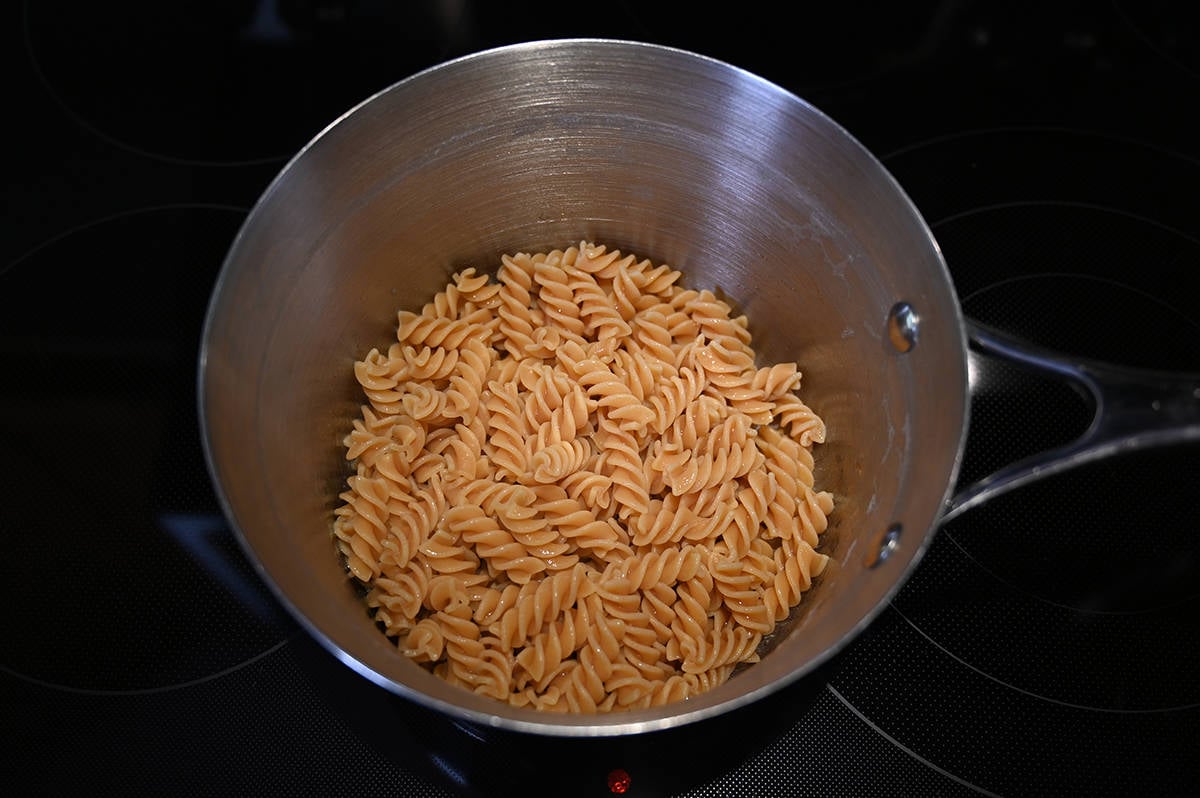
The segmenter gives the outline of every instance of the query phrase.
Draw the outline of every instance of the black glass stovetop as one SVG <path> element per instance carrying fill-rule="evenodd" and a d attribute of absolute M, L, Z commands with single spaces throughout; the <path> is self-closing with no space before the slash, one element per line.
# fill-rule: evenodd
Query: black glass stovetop
<path fill-rule="evenodd" d="M 1192 2 L 840 3 L 684 5 L 318 0 L 88 3 L 29 0 L 4 7 L 5 230 L 0 258 L 0 448 L 2 792 L 8 795 L 398 796 L 627 794 L 631 796 L 1200 795 L 1200 450 L 1196 445 L 1118 456 L 1005 495 L 944 525 L 922 565 L 886 610 L 829 668 L 758 705 L 687 729 L 631 739 L 568 741 L 484 731 L 412 705 L 358 678 L 308 638 L 257 580 L 222 518 L 204 468 L 196 418 L 195 360 L 204 308 L 223 256 L 252 203 L 291 155 L 348 107 L 417 70 L 492 45 L 569 35 L 635 39 L 684 47 L 752 70 L 816 104 L 872 149 L 910 194 L 941 243 L 966 315 L 1057 349 L 1134 366 L 1200 372 L 1200 28 Z M 978 365 L 964 479 L 1082 432 L 1090 411 L 1076 391 L 999 363 Z"/>

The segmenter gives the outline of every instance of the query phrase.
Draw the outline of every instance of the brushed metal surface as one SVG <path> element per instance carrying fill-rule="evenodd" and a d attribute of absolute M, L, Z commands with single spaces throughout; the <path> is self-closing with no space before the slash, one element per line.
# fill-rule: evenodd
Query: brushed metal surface
<path fill-rule="evenodd" d="M 885 606 L 927 548 L 957 469 L 967 422 L 966 340 L 959 306 L 937 244 L 909 200 L 877 160 L 837 123 L 789 92 L 735 66 L 661 46 L 606 40 L 558 40 L 510 46 L 464 57 L 412 76 L 358 105 L 320 134 L 283 169 L 252 210 L 230 250 L 208 308 L 199 367 L 199 407 L 207 461 L 226 513 L 259 572 L 300 623 L 348 666 L 392 691 L 465 720 L 519 731 L 578 736 L 628 734 L 667 728 L 712 716 L 765 697 L 838 653 Z M 511 708 L 445 684 L 404 659 L 371 621 L 336 553 L 331 536 L 332 512 L 348 471 L 341 442 L 361 404 L 351 365 L 369 349 L 392 340 L 397 309 L 418 309 L 462 267 L 494 268 L 501 253 L 569 246 L 585 238 L 683 269 L 688 285 L 723 292 L 747 317 L 764 360 L 796 360 L 804 373 L 803 396 L 827 421 L 829 441 L 817 449 L 817 477 L 838 503 L 822 549 L 834 559 L 762 660 L 714 691 L 674 706 L 605 716 L 561 716 Z M 888 340 L 888 311 L 902 301 L 921 315 L 921 343 L 902 354 Z M 866 548 L 894 523 L 906 530 L 884 563 L 868 569 Z"/>

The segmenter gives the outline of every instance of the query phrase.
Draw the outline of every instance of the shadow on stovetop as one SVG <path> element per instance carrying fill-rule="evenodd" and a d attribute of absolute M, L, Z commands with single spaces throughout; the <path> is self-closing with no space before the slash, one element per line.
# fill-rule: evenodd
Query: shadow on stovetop
<path fill-rule="evenodd" d="M 489 798 L 554 794 L 577 796 L 676 796 L 704 785 L 743 765 L 790 730 L 824 691 L 840 659 L 833 658 L 805 678 L 754 704 L 676 729 L 629 736 L 597 738 L 564 738 L 491 729 L 457 720 L 393 694 L 353 672 L 307 635 L 299 634 L 290 646 L 299 665 L 312 676 L 314 687 L 355 734 L 392 764 L 463 796 Z M 625 789 L 610 787 L 610 780 L 627 776 Z"/>

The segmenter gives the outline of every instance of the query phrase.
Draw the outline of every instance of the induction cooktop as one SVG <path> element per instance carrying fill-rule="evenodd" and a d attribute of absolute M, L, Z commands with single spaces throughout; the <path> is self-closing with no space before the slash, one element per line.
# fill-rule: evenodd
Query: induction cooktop
<path fill-rule="evenodd" d="M 259 194 L 299 148 L 353 104 L 418 70 L 486 47 L 533 39 L 580 36 L 632 39 L 683 47 L 754 71 L 815 104 L 872 149 L 909 194 L 939 240 L 966 316 L 1057 350 L 1137 367 L 1200 373 L 1200 27 L 1187 2 L 814 4 L 766 5 L 490 3 L 467 0 L 239 0 L 210 4 L 26 2 L 3 11 L 8 106 L 3 251 L 0 255 L 0 504 L 2 603 L 3 792 L 12 795 L 501 795 L 747 796 L 1200 795 L 1200 452 L 1194 444 L 1121 455 L 1012 491 L 945 523 L 918 569 L 874 624 L 824 669 L 757 705 L 680 730 L 603 741 L 550 739 L 474 727 L 403 700 L 358 677 L 310 639 L 259 580 L 223 518 L 204 465 L 196 414 L 196 359 L 205 305 L 227 248 Z M 984 357 L 973 363 L 971 429 L 961 477 L 966 481 L 1082 433 L 1091 418 L 1086 399 L 1066 385 Z"/>

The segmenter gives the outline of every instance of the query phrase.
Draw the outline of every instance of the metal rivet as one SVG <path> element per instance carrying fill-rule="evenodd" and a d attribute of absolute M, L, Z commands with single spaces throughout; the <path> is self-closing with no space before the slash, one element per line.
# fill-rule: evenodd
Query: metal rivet
<path fill-rule="evenodd" d="M 868 555 L 868 566 L 874 568 L 886 561 L 899 546 L 899 539 L 902 533 L 902 524 L 894 523 L 885 530 L 878 540 L 875 550 Z"/>
<path fill-rule="evenodd" d="M 918 336 L 919 316 L 913 307 L 908 302 L 898 302 L 890 310 L 888 316 L 888 334 L 893 347 L 898 351 L 903 353 L 909 351 L 916 345 Z"/>

